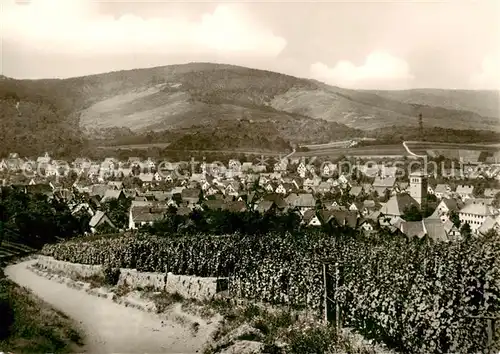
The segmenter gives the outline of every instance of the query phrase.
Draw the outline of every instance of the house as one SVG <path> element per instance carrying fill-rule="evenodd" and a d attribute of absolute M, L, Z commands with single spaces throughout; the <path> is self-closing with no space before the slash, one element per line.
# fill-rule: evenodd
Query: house
<path fill-rule="evenodd" d="M 91 196 L 98 196 L 100 200 L 101 199 L 103 198 L 107 190 L 109 189 L 107 185 L 103 184 L 95 184 L 90 187 L 89 194 Z"/>
<path fill-rule="evenodd" d="M 154 171 L 156 168 L 156 163 L 149 157 L 148 156 L 147 160 L 142 162 L 142 170 L 150 171 Z"/>
<path fill-rule="evenodd" d="M 343 174 L 339 176 L 337 180 L 339 184 L 339 185 L 343 185 L 345 186 L 349 185 L 349 181 L 348 177 L 344 174 Z"/>
<path fill-rule="evenodd" d="M 98 164 L 92 164 L 88 170 L 87 175 L 91 179 L 99 177 L 100 169 L 100 165 Z"/>
<path fill-rule="evenodd" d="M 240 161 L 235 159 L 230 159 L 228 163 L 228 169 L 234 172 L 241 172 L 241 168 L 242 166 Z"/>
<path fill-rule="evenodd" d="M 479 164 L 479 158 L 481 154 L 481 151 L 477 150 L 459 150 L 459 160 L 462 162 L 460 163 L 476 165 Z"/>
<path fill-rule="evenodd" d="M 452 221 L 448 219 L 445 222 L 443 225 L 444 228 L 449 240 L 452 241 L 456 241 L 461 239 L 461 234 L 459 229 L 454 225 Z"/>
<path fill-rule="evenodd" d="M 106 226 L 106 225 L 111 228 L 116 228 L 114 224 L 112 222 L 104 212 L 100 210 L 98 210 L 92 217 L 89 223 L 89 227 L 90 227 L 92 233 L 95 233 L 98 228 L 102 226 Z"/>
<path fill-rule="evenodd" d="M 92 216 L 96 213 L 95 212 L 89 203 L 79 203 L 73 207 L 71 211 L 72 215 L 75 215 L 79 213 L 80 212 L 85 212 Z"/>
<path fill-rule="evenodd" d="M 149 194 L 153 195 L 156 201 L 164 202 L 168 200 L 173 196 L 172 192 L 168 191 L 159 191 L 155 190 L 153 191 L 149 191 Z"/>
<path fill-rule="evenodd" d="M 498 235 L 500 232 L 500 218 L 497 216 L 488 216 L 483 223 L 477 230 L 478 234 L 483 235 L 487 234 L 489 231 L 494 230 Z"/>
<path fill-rule="evenodd" d="M 462 224 L 468 223 L 473 231 L 475 232 L 478 230 L 488 217 L 494 216 L 496 214 L 494 208 L 483 203 L 475 202 L 476 201 L 465 205 L 459 212 L 459 217 Z"/>
<path fill-rule="evenodd" d="M 141 158 L 137 157 L 128 157 L 128 159 L 127 161 L 130 166 L 136 165 L 139 166 L 141 164 L 142 160 Z"/>
<path fill-rule="evenodd" d="M 396 178 L 397 173 L 398 171 L 398 167 L 396 166 L 388 166 L 382 165 L 380 171 L 380 175 L 381 177 L 390 178 Z"/>
<path fill-rule="evenodd" d="M 157 221 L 162 220 L 167 210 L 167 206 L 165 204 L 153 203 L 143 205 L 132 205 L 129 212 L 129 222 L 128 229 L 136 229 L 141 226 L 149 224 L 150 225 Z"/>
<path fill-rule="evenodd" d="M 337 165 L 336 165 L 332 163 L 326 163 L 322 165 L 322 171 L 320 172 L 324 173 L 321 175 L 326 178 L 328 177 L 332 177 L 337 171 Z"/>
<path fill-rule="evenodd" d="M 330 192 L 333 187 L 331 183 L 328 183 L 327 181 L 323 181 L 315 188 L 313 189 L 318 193 L 325 193 Z"/>
<path fill-rule="evenodd" d="M 358 228 L 361 230 L 366 233 L 370 233 L 374 231 L 377 225 L 377 224 L 376 220 L 370 219 L 367 218 L 360 221 Z"/>
<path fill-rule="evenodd" d="M 451 194 L 451 187 L 447 184 L 437 184 L 435 188 L 434 189 L 434 195 L 439 199 L 445 198 L 449 198 Z"/>
<path fill-rule="evenodd" d="M 348 210 L 353 211 L 359 212 L 360 213 L 363 209 L 363 203 L 359 202 L 354 202 L 349 206 Z"/>
<path fill-rule="evenodd" d="M 393 196 L 382 206 L 381 211 L 382 214 L 387 216 L 394 217 L 400 217 L 404 215 L 405 211 L 414 206 L 420 209 L 418 202 L 408 194 L 398 194 Z"/>
<path fill-rule="evenodd" d="M 500 194 L 500 189 L 488 188 L 486 188 L 484 192 L 484 196 L 487 198 L 494 198 L 499 192 Z"/>
<path fill-rule="evenodd" d="M 290 183 L 281 183 L 276 187 L 275 192 L 279 194 L 285 195 L 295 190 L 294 185 Z"/>
<path fill-rule="evenodd" d="M 38 165 L 46 165 L 50 164 L 51 160 L 52 160 L 48 153 L 47 152 L 42 156 L 38 157 L 36 161 Z"/>
<path fill-rule="evenodd" d="M 239 213 L 247 211 L 247 207 L 245 202 L 236 200 L 237 201 L 234 201 L 226 202 L 226 209 L 231 212 L 235 213 Z"/>
<path fill-rule="evenodd" d="M 363 193 L 363 187 L 361 186 L 352 186 L 349 191 L 349 194 L 352 196 L 357 197 Z"/>
<path fill-rule="evenodd" d="M 319 218 L 316 214 L 315 210 L 307 210 L 304 214 L 302 218 L 302 223 L 308 226 L 321 226 L 322 223 L 321 222 Z"/>
<path fill-rule="evenodd" d="M 224 187 L 224 194 L 228 196 L 238 196 L 241 188 L 240 183 L 235 181 L 227 181 L 223 183 Z"/>
<path fill-rule="evenodd" d="M 361 212 L 363 215 L 367 215 L 376 211 L 378 211 L 381 209 L 382 205 L 378 202 L 374 200 L 368 199 L 363 201 L 363 208 L 361 211 Z"/>
<path fill-rule="evenodd" d="M 306 173 L 307 171 L 306 166 L 304 162 L 305 161 L 301 161 L 298 165 L 296 170 L 298 174 L 301 178 L 305 178 Z"/>
<path fill-rule="evenodd" d="M 145 185 L 149 185 L 153 184 L 156 180 L 155 179 L 155 175 L 152 173 L 140 173 L 138 176 L 139 180 Z"/>
<path fill-rule="evenodd" d="M 275 209 L 276 207 L 275 203 L 271 200 L 262 200 L 255 205 L 255 211 L 259 212 L 261 214 L 265 214 Z"/>
<path fill-rule="evenodd" d="M 439 219 L 426 218 L 420 221 L 404 221 L 400 223 L 400 231 L 408 237 L 412 238 L 416 237 L 420 239 L 427 236 L 436 242 L 445 242 L 449 241 L 449 240 L 443 225 Z"/>
<path fill-rule="evenodd" d="M 197 204 L 199 200 L 201 191 L 201 189 L 197 188 L 186 188 L 182 190 L 181 195 L 182 200 L 187 203 L 191 205 Z"/>
<path fill-rule="evenodd" d="M 89 169 L 92 164 L 92 161 L 89 159 L 85 157 L 77 157 L 73 162 L 73 167 L 78 170 L 81 171 L 88 169 Z"/>
<path fill-rule="evenodd" d="M 115 190 L 122 190 L 123 188 L 123 182 L 121 181 L 109 181 L 108 183 L 108 187 Z"/>
<path fill-rule="evenodd" d="M 398 181 L 400 182 L 396 182 L 395 187 L 396 192 L 399 193 L 404 193 L 408 191 L 409 187 L 409 183 L 408 182 Z"/>
<path fill-rule="evenodd" d="M 219 210 L 226 210 L 226 204 L 224 200 L 220 199 L 209 199 L 203 201 L 203 206 L 210 210 L 214 210 L 212 211 Z"/>
<path fill-rule="evenodd" d="M 275 164 L 273 170 L 276 172 L 285 172 L 287 171 L 288 161 L 285 159 L 281 159 L 276 163 Z"/>
<path fill-rule="evenodd" d="M 341 227 L 357 228 L 358 220 L 358 213 L 355 211 L 333 210 L 329 212 L 329 217 L 324 220 L 325 223 L 330 224 Z"/>
<path fill-rule="evenodd" d="M 364 164 L 360 166 L 358 164 L 357 169 L 357 171 L 368 177 L 380 177 L 381 175 L 381 167 L 377 165 L 371 164 L 367 163 L 369 164 Z"/>
<path fill-rule="evenodd" d="M 115 177 L 124 178 L 128 177 L 132 177 L 133 176 L 133 172 L 131 168 L 127 168 L 121 167 L 116 171 Z"/>
<path fill-rule="evenodd" d="M 465 201 L 465 203 L 466 205 L 472 203 L 482 203 L 486 205 L 490 206 L 493 204 L 494 198 L 470 198 Z"/>
<path fill-rule="evenodd" d="M 304 190 L 313 189 L 318 187 L 322 181 L 322 179 L 318 176 L 313 176 L 315 177 L 305 179 L 303 182 L 303 188 Z"/>
<path fill-rule="evenodd" d="M 464 204 L 459 200 L 454 199 L 450 198 L 445 198 L 440 201 L 440 202 L 436 208 L 435 213 L 436 211 L 439 216 L 446 215 L 450 215 L 448 214 L 452 211 L 456 211 L 457 212 L 462 208 Z"/>
<path fill-rule="evenodd" d="M 278 184 L 274 182 L 270 181 L 266 184 L 265 189 L 268 193 L 272 193 L 278 188 Z"/>
<path fill-rule="evenodd" d="M 254 166 L 252 162 L 244 162 L 241 166 L 241 171 L 245 173 L 253 172 L 253 168 Z"/>
<path fill-rule="evenodd" d="M 190 176 L 189 181 L 194 182 L 200 183 L 200 184 L 206 181 L 205 174 L 203 173 L 194 173 Z"/>
<path fill-rule="evenodd" d="M 469 185 L 458 185 L 456 189 L 456 194 L 463 200 L 465 200 L 473 197 L 473 191 L 474 187 Z"/>
<path fill-rule="evenodd" d="M 314 209 L 316 205 L 316 201 L 313 195 L 309 193 L 305 193 L 299 194 L 291 193 L 285 200 L 289 208 L 298 208 L 302 216 L 307 210 Z"/>
<path fill-rule="evenodd" d="M 275 193 L 269 193 L 262 198 L 262 200 L 272 201 L 276 207 L 277 210 L 283 210 L 287 208 L 288 204 L 284 198 L 283 200 L 283 196 L 279 194 Z"/>
<path fill-rule="evenodd" d="M 123 190 L 107 189 L 105 192 L 104 196 L 102 197 L 101 202 L 102 203 L 109 201 L 113 199 L 122 200 L 126 198 L 124 193 Z"/>
<path fill-rule="evenodd" d="M 392 191 L 395 187 L 396 179 L 395 177 L 387 177 L 382 178 L 380 177 L 376 177 L 372 185 L 373 189 L 376 191 L 379 196 L 381 196 L 385 194 L 386 190 Z"/>

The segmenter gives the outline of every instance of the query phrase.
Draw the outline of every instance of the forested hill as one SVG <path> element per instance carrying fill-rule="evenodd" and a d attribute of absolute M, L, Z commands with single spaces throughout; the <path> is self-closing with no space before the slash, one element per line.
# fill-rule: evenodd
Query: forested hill
<path fill-rule="evenodd" d="M 13 151 L 28 155 L 49 151 L 62 154 L 79 152 L 89 139 L 106 138 L 163 131 L 193 133 L 186 130 L 199 126 L 228 130 L 225 135 L 232 135 L 233 122 L 246 121 L 274 130 L 270 140 L 282 139 L 289 143 L 304 141 L 317 143 L 333 140 L 340 136 L 349 137 L 368 134 L 370 130 L 392 127 L 417 127 L 417 115 L 423 113 L 425 128 L 435 127 L 468 130 L 500 131 L 499 112 L 492 107 L 500 105 L 499 96 L 487 91 L 422 90 L 418 91 L 360 91 L 343 89 L 318 82 L 277 73 L 229 65 L 205 63 L 186 64 L 116 72 L 59 80 L 17 80 L 0 77 L 0 114 L 2 153 Z M 261 143 L 249 135 L 245 144 Z M 314 132 L 321 132 L 316 142 Z"/>

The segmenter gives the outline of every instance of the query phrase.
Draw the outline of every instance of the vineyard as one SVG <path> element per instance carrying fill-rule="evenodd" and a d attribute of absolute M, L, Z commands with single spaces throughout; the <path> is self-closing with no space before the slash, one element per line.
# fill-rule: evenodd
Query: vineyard
<path fill-rule="evenodd" d="M 163 272 L 186 275 L 230 277 L 230 292 L 236 296 L 307 309 L 321 316 L 323 309 L 323 279 L 322 266 L 325 259 L 331 259 L 342 265 L 342 286 L 337 289 L 343 324 L 354 327 L 367 337 L 381 341 L 398 350 L 411 353 L 479 352 L 487 346 L 486 320 L 471 319 L 480 316 L 497 316 L 500 312 L 498 303 L 500 294 L 500 270 L 499 266 L 500 244 L 496 236 L 447 244 L 433 244 L 425 240 L 408 241 L 398 236 L 380 235 L 374 239 L 352 234 L 333 236 L 320 233 L 270 234 L 258 236 L 243 236 L 238 234 L 221 236 L 196 235 L 177 238 L 161 238 L 144 235 L 88 241 L 81 239 L 44 247 L 42 253 L 66 261 L 85 264 L 108 264 L 115 267 L 134 268 L 140 271 Z"/>

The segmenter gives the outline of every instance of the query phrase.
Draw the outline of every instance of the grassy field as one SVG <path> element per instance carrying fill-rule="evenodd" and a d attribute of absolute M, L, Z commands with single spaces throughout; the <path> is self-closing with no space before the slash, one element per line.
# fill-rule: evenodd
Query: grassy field
<path fill-rule="evenodd" d="M 83 343 L 81 334 L 75 328 L 75 324 L 64 314 L 54 309 L 31 294 L 27 289 L 20 287 L 4 277 L 0 282 L 0 351 L 16 353 L 65 353 L 78 352 Z"/>
<path fill-rule="evenodd" d="M 402 145 L 403 144 L 396 144 L 394 145 L 377 145 L 365 147 L 341 148 L 335 148 L 315 149 L 314 151 L 302 152 L 298 152 L 294 154 L 294 157 L 305 157 L 320 156 L 324 157 L 337 158 L 343 156 L 389 156 L 387 157 L 396 156 L 407 156 L 408 154 Z"/>
<path fill-rule="evenodd" d="M 417 142 L 411 141 L 407 142 L 407 146 L 412 150 L 423 151 L 430 149 L 444 150 L 464 150 L 479 151 L 496 152 L 500 150 L 499 145 L 485 144 L 463 144 L 451 143 L 429 142 Z"/>
<path fill-rule="evenodd" d="M 153 143 L 149 144 L 133 144 L 127 145 L 105 146 L 101 146 L 97 147 L 100 149 L 109 150 L 146 150 L 152 148 L 162 148 L 162 149 L 167 147 L 171 144 L 169 143 Z"/>

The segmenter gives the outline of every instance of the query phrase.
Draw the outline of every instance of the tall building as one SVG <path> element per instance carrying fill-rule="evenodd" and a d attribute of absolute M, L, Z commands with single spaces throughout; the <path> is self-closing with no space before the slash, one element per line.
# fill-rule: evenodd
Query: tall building
<path fill-rule="evenodd" d="M 414 172 L 410 174 L 410 196 L 414 198 L 421 207 L 424 202 L 425 203 L 427 195 L 428 187 L 428 182 L 427 175 L 421 171 L 417 171 L 419 172 Z"/>

